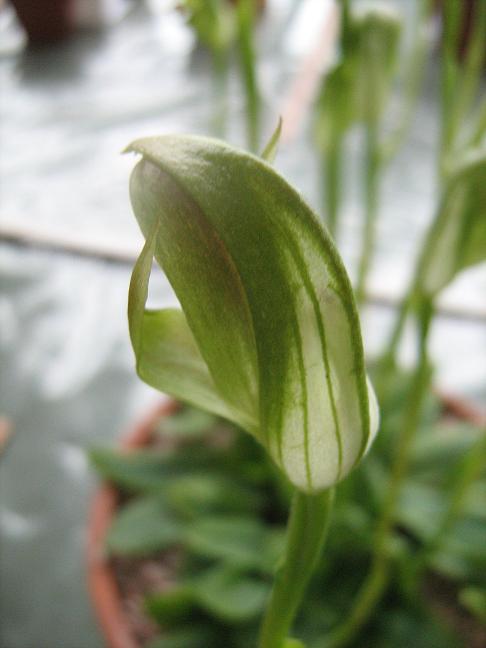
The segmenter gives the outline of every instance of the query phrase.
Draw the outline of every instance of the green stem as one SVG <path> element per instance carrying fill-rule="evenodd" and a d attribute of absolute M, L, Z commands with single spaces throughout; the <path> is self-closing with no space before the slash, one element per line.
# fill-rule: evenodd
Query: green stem
<path fill-rule="evenodd" d="M 213 58 L 214 99 L 215 110 L 213 116 L 213 131 L 217 137 L 223 138 L 225 133 L 227 120 L 227 102 L 228 54 L 227 49 L 216 49 L 212 52 Z"/>
<path fill-rule="evenodd" d="M 385 165 L 394 157 L 401 145 L 408 131 L 414 115 L 414 111 L 422 84 L 426 67 L 426 57 L 428 50 L 428 37 L 425 23 L 429 16 L 433 5 L 431 0 L 421 0 L 419 14 L 416 21 L 414 42 L 410 56 L 408 60 L 404 81 L 404 88 L 402 103 L 403 107 L 401 121 L 396 129 L 382 146 L 382 160 Z"/>
<path fill-rule="evenodd" d="M 325 213 L 327 217 L 327 226 L 332 237 L 336 239 L 338 231 L 339 215 L 339 210 L 341 202 L 341 171 L 342 141 L 337 139 L 330 144 L 325 153 L 324 170 L 325 198 Z"/>
<path fill-rule="evenodd" d="M 341 12 L 341 41 L 344 50 L 351 36 L 350 32 L 351 16 L 351 0 L 340 0 Z"/>
<path fill-rule="evenodd" d="M 378 193 L 380 165 L 380 154 L 378 138 L 378 125 L 374 119 L 368 123 L 366 131 L 365 174 L 365 218 L 364 231 L 358 271 L 358 276 L 356 290 L 356 297 L 358 304 L 363 304 L 366 294 L 366 286 L 376 239 L 376 222 L 378 202 Z"/>
<path fill-rule="evenodd" d="M 417 279 L 415 276 L 400 305 L 398 313 L 394 323 L 386 349 L 379 361 L 374 381 L 377 394 L 382 405 L 386 404 L 391 384 L 390 379 L 397 366 L 397 358 L 399 346 L 408 316 L 412 309 L 416 293 Z"/>
<path fill-rule="evenodd" d="M 277 572 L 273 588 L 261 628 L 259 648 L 282 648 L 290 630 L 297 610 L 321 552 L 328 528 L 333 501 L 334 491 L 330 489 L 316 495 L 309 495 L 299 492 L 294 493 L 288 526 L 286 550 L 283 563 Z"/>
<path fill-rule="evenodd" d="M 475 146 L 479 145 L 482 139 L 486 133 L 486 101 L 484 99 L 476 111 L 476 113 L 471 121 L 474 125 L 471 132 L 469 140 L 467 143 L 468 146 Z"/>
<path fill-rule="evenodd" d="M 423 282 L 423 277 L 428 260 L 431 256 L 436 242 L 436 238 L 435 234 L 437 227 L 438 218 L 440 218 L 440 210 L 429 228 L 426 235 L 419 255 L 416 262 L 414 273 L 410 281 L 409 287 L 402 301 L 390 335 L 389 343 L 386 346 L 386 350 L 380 361 L 377 374 L 376 384 L 378 392 L 383 400 L 383 392 L 379 389 L 382 385 L 386 386 L 389 382 L 390 372 L 396 367 L 399 344 L 404 330 L 408 315 L 415 309 L 420 300 L 420 288 Z"/>
<path fill-rule="evenodd" d="M 451 99 L 449 126 L 450 147 L 452 147 L 456 139 L 458 131 L 462 123 L 466 118 L 474 101 L 480 81 L 485 59 L 486 43 L 486 2 L 476 2 L 471 23 L 472 31 L 469 41 L 464 63 L 456 82 L 456 91 Z"/>
<path fill-rule="evenodd" d="M 246 96 L 246 107 L 247 127 L 248 145 L 251 151 L 255 152 L 259 149 L 260 107 L 260 97 L 257 85 L 255 63 L 256 58 L 254 49 L 253 32 L 256 11 L 255 0 L 239 0 L 237 4 L 238 28 L 238 41 L 239 45 L 240 61 Z"/>
<path fill-rule="evenodd" d="M 462 17 L 461 4 L 453 0 L 446 0 L 444 4 L 443 14 L 441 82 L 441 133 L 439 166 L 441 179 L 444 174 L 448 155 L 453 145 L 455 133 L 455 121 L 453 117 L 453 110 L 459 72 L 458 59 L 459 37 Z"/>
<path fill-rule="evenodd" d="M 353 608 L 347 617 L 346 621 L 333 632 L 325 644 L 326 648 L 341 648 L 347 645 L 353 640 L 370 617 L 382 596 L 388 582 L 390 573 L 390 561 L 389 544 L 395 520 L 395 513 L 404 478 L 407 472 L 411 450 L 420 419 L 424 401 L 430 379 L 430 367 L 426 350 L 430 324 L 433 314 L 433 305 L 430 299 L 422 297 L 419 310 L 420 331 L 419 336 L 419 359 L 413 377 L 397 447 L 382 512 L 376 531 L 373 556 L 370 571 L 359 592 Z"/>

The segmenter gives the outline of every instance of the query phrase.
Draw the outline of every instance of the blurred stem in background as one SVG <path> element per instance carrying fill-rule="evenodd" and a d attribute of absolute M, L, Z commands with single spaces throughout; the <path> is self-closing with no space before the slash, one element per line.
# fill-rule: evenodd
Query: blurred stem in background
<path fill-rule="evenodd" d="M 457 149 L 460 126 L 469 125 L 470 132 L 460 148 L 462 153 L 469 147 L 478 146 L 486 132 L 486 100 L 482 100 L 474 113 L 474 105 L 477 100 L 481 71 L 486 61 L 486 2 L 475 3 L 475 11 L 472 17 L 473 30 L 465 54 L 464 69 L 459 67 L 459 30 L 464 21 L 461 12 L 461 5 L 453 0 L 447 0 L 444 5 L 443 50 L 441 73 L 441 129 L 438 168 L 442 183 L 446 183 L 450 165 L 450 158 Z M 379 383 L 385 384 L 389 373 L 396 366 L 398 349 L 408 315 L 412 308 L 416 289 L 420 281 L 420 268 L 428 254 L 427 246 L 433 244 L 428 237 L 421 253 L 414 276 L 399 309 L 381 364 Z M 465 90 L 467 97 L 460 94 Z"/>
<path fill-rule="evenodd" d="M 335 123 L 328 130 L 329 143 L 323 146 L 322 161 L 322 170 L 324 193 L 324 212 L 326 216 L 326 224 L 333 238 L 337 238 L 339 217 L 342 198 L 342 184 L 341 180 L 344 137 L 346 126 L 337 128 Z M 341 44 L 343 55 L 349 45 L 349 40 L 352 36 L 351 31 L 350 0 L 340 0 L 341 16 Z M 350 100 L 350 97 L 342 97 L 343 100 Z M 337 111 L 341 108 L 336 106 Z"/>
<path fill-rule="evenodd" d="M 255 26 L 256 10 L 256 0 L 237 0 L 237 26 L 240 62 L 242 77 L 245 90 L 246 100 L 247 139 L 249 149 L 253 152 L 257 152 L 259 148 L 260 136 L 260 120 L 261 104 L 256 75 L 256 59 L 253 34 Z"/>
<path fill-rule="evenodd" d="M 486 51 L 486 1 L 475 2 L 471 22 L 471 32 L 464 55 L 465 60 L 461 61 L 461 37 L 464 32 L 465 24 L 464 4 L 449 0 L 444 5 L 442 51 L 441 92 L 442 125 L 439 166 L 441 179 L 447 174 L 449 158 L 457 145 L 461 127 L 467 114 L 471 112 L 475 102 L 480 84 L 482 71 L 484 67 Z"/>
<path fill-rule="evenodd" d="M 254 32 L 257 14 L 257 0 L 238 0 L 232 3 L 227 0 L 184 0 L 182 5 L 187 15 L 188 23 L 194 30 L 199 41 L 211 51 L 213 62 L 214 92 L 215 96 L 214 104 L 216 108 L 212 121 L 212 130 L 220 137 L 224 135 L 227 120 L 228 70 L 230 55 L 236 45 L 245 95 L 245 114 L 248 146 L 253 152 L 257 152 L 259 146 L 261 105 L 256 72 L 256 57 L 254 43 Z"/>
<path fill-rule="evenodd" d="M 380 135 L 381 125 L 387 91 L 385 70 L 382 60 L 384 52 L 375 46 L 375 36 L 372 30 L 368 35 L 363 45 L 364 50 L 362 54 L 367 62 L 367 84 L 364 90 L 365 116 L 365 151 L 364 178 L 365 214 L 356 287 L 356 297 L 359 304 L 363 304 L 366 297 L 366 286 L 376 246 L 376 228 L 382 172 L 398 151 L 404 140 L 410 126 L 424 76 L 428 44 L 426 25 L 432 6 L 431 0 L 420 0 L 414 31 L 413 45 L 405 65 L 402 98 L 402 110 L 398 125 L 390 135 L 382 141 Z"/>
<path fill-rule="evenodd" d="M 363 83 L 362 97 L 365 129 L 365 152 L 363 165 L 364 195 L 365 212 L 357 279 L 355 291 L 358 304 L 363 304 L 365 297 L 366 285 L 375 246 L 376 232 L 376 222 L 378 206 L 381 165 L 380 154 L 380 138 L 381 122 L 389 81 L 386 77 L 387 68 L 383 64 L 384 49 L 377 40 L 377 31 L 376 27 L 364 31 L 361 41 L 359 56 L 364 62 L 366 73 L 365 79 L 366 87 Z"/>
<path fill-rule="evenodd" d="M 323 171 L 325 195 L 325 211 L 327 219 L 326 223 L 329 231 L 333 238 L 336 238 L 338 227 L 338 223 L 341 200 L 341 194 L 342 190 L 341 183 L 341 171 L 343 148 L 343 138 L 336 135 L 323 155 Z"/>
<path fill-rule="evenodd" d="M 355 124 L 363 123 L 365 128 L 365 162 L 362 166 L 365 215 L 358 266 L 358 275 L 356 291 L 358 302 L 364 302 L 366 284 L 375 249 L 380 184 L 382 172 L 401 146 L 410 125 L 423 78 L 428 47 L 426 24 L 432 5 L 432 0 L 419 0 L 412 44 L 404 66 L 402 97 L 402 108 L 397 125 L 386 139 L 381 138 L 382 120 L 393 81 L 400 26 L 399 19 L 386 11 L 371 10 L 367 13 L 353 12 L 350 0 L 341 0 L 341 50 L 339 62 L 324 80 L 317 107 L 316 138 L 322 153 L 324 207 L 328 228 L 335 239 L 338 235 L 342 197 L 342 165 L 346 135 Z"/>
<path fill-rule="evenodd" d="M 410 53 L 405 65 L 403 88 L 401 103 L 401 113 L 397 126 L 381 145 L 381 157 L 384 164 L 392 160 L 402 145 L 409 130 L 415 111 L 416 104 L 422 87 L 429 48 L 428 22 L 433 8 L 433 0 L 420 0 L 418 5 L 417 16 L 414 31 L 414 38 Z"/>
<path fill-rule="evenodd" d="M 227 84 L 228 80 L 228 59 L 226 51 L 218 49 L 217 51 L 213 51 L 214 72 L 213 76 L 214 80 L 214 90 L 216 111 L 213 116 L 213 120 L 212 129 L 217 137 L 223 138 L 225 135 L 227 122 L 228 104 L 227 98 L 228 88 Z"/>
<path fill-rule="evenodd" d="M 364 228 L 361 243 L 362 243 L 359 261 L 356 289 L 356 298 L 359 305 L 362 305 L 366 297 L 366 285 L 376 241 L 376 224 L 379 196 L 380 173 L 381 169 L 379 158 L 379 153 L 376 127 L 367 127 L 366 140 L 366 146 L 364 170 L 365 208 L 365 217 Z"/>
<path fill-rule="evenodd" d="M 227 95 L 228 61 L 230 49 L 235 37 L 234 15 L 235 11 L 226 0 L 183 0 L 181 5 L 186 14 L 188 23 L 195 32 L 198 42 L 209 50 L 212 58 L 213 90 L 214 99 L 213 104 L 215 108 L 211 121 L 212 131 L 221 138 L 225 133 L 227 117 Z"/>
<path fill-rule="evenodd" d="M 478 87 L 486 43 L 486 2 L 477 3 L 473 20 L 474 28 L 465 55 L 463 74 L 459 74 L 459 37 L 463 19 L 460 3 L 448 0 L 444 8 L 443 53 L 441 79 L 441 130 L 440 153 L 438 164 L 443 183 L 441 204 L 426 236 L 408 292 L 401 305 L 389 344 L 380 362 L 376 384 L 378 395 L 383 405 L 391 375 L 397 364 L 397 353 L 407 316 L 413 311 L 418 323 L 418 360 L 412 376 L 391 470 L 390 482 L 378 523 L 370 571 L 346 620 L 330 636 L 325 648 L 339 648 L 350 643 L 369 619 L 385 590 L 391 575 L 390 545 L 398 501 L 409 464 L 411 451 L 418 429 L 426 393 L 430 385 L 431 369 L 427 353 L 428 337 L 434 313 L 436 296 L 462 268 L 481 259 L 476 250 L 469 258 L 463 248 L 471 240 L 470 229 L 476 227 L 474 219 L 480 222 L 483 209 L 481 187 L 484 192 L 484 155 L 477 151 L 466 164 L 454 166 L 449 158 L 454 154 L 467 159 L 470 152 L 458 146 L 459 129 L 472 107 Z M 462 512 L 467 492 L 484 465 L 486 450 L 486 439 L 482 437 L 466 459 L 453 487 L 449 506 L 435 533 L 420 551 L 408 579 L 408 586 L 415 591 L 425 568 Z M 477 121 L 472 128 L 468 144 L 479 145 L 484 135 L 485 109 L 484 105 L 477 110 Z M 455 260 L 447 268 L 443 254 Z M 374 149 L 374 141 L 368 143 L 368 156 Z M 367 209 L 377 208 L 372 202 Z M 367 189 L 372 184 L 368 178 Z"/>
<path fill-rule="evenodd" d="M 394 455 L 397 459 L 393 463 L 381 514 L 376 531 L 371 567 L 367 577 L 358 593 L 354 606 L 343 623 L 335 629 L 324 644 L 325 648 L 340 648 L 347 645 L 356 638 L 362 627 L 367 622 L 381 598 L 388 583 L 390 572 L 390 541 L 393 530 L 397 505 L 403 481 L 408 469 L 411 450 L 420 420 L 425 399 L 431 380 L 431 366 L 428 359 L 427 348 L 430 326 L 434 312 L 433 301 L 424 295 L 420 298 L 418 337 L 418 361 L 411 380 L 406 405 L 404 409 L 405 414 L 401 426 Z"/>

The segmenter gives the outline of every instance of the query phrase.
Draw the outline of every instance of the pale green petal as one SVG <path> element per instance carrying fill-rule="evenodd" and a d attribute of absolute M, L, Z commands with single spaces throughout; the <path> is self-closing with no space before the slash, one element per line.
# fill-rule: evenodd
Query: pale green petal
<path fill-rule="evenodd" d="M 145 158 L 135 169 L 132 181 L 132 202 L 145 235 L 158 227 L 154 254 L 172 283 L 187 316 L 187 320 L 218 391 L 228 403 L 260 421 L 258 436 L 296 487 L 311 492 L 320 490 L 344 477 L 363 455 L 377 429 L 375 400 L 369 396 L 359 322 L 350 282 L 334 245 L 302 198 L 266 163 L 253 156 L 207 138 L 168 136 L 137 141 L 130 147 Z"/>
<path fill-rule="evenodd" d="M 165 393 L 235 422 L 253 432 L 257 422 L 248 418 L 244 413 L 230 407 L 218 393 L 207 367 L 202 357 L 182 311 L 178 309 L 145 310 L 155 241 L 155 233 L 148 238 L 143 250 L 133 270 L 129 293 L 128 313 L 130 334 L 136 357 L 137 371 L 140 377 L 149 385 Z"/>

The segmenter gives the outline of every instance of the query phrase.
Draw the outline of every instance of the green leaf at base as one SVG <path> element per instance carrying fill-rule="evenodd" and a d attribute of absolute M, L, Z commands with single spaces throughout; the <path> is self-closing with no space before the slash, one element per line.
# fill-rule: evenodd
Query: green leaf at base
<path fill-rule="evenodd" d="M 109 550 L 118 555 L 130 555 L 141 556 L 165 549 L 182 540 L 183 536 L 183 528 L 170 512 L 164 501 L 159 497 L 146 497 L 128 503 L 116 517 L 109 531 L 107 538 L 107 545 Z"/>

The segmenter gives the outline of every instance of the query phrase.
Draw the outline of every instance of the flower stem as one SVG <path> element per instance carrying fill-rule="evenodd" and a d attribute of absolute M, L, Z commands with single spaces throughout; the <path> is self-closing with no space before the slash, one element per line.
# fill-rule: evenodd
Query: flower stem
<path fill-rule="evenodd" d="M 447 157 L 452 152 L 462 123 L 467 122 L 468 115 L 475 99 L 485 60 L 486 32 L 486 3 L 479 1 L 473 9 L 472 28 L 464 61 L 460 66 L 459 55 L 459 42 L 460 30 L 464 19 L 463 12 L 456 16 L 457 8 L 445 13 L 444 17 L 445 59 L 443 82 L 445 89 L 443 97 L 444 104 L 443 109 L 446 118 L 445 122 L 446 126 L 443 133 L 442 153 L 443 157 L 442 161 L 443 167 L 447 168 Z"/>
<path fill-rule="evenodd" d="M 259 147 L 260 125 L 260 111 L 261 107 L 256 75 L 256 59 L 253 36 L 256 9 L 255 0 L 240 0 L 237 4 L 237 16 L 238 38 L 241 70 L 246 96 L 246 107 L 247 129 L 248 147 L 252 152 L 256 152 Z"/>
<path fill-rule="evenodd" d="M 367 126 L 366 133 L 365 174 L 365 202 L 366 208 L 364 230 L 361 252 L 358 270 L 358 277 L 356 291 L 356 297 L 358 304 L 363 304 L 365 297 L 367 280 L 375 245 L 376 233 L 376 222 L 378 202 L 378 196 L 379 178 L 381 166 L 380 159 L 380 149 L 378 139 L 378 125 L 376 120 L 373 118 Z"/>
<path fill-rule="evenodd" d="M 228 55 L 227 51 L 221 49 L 213 50 L 213 95 L 214 113 L 212 117 L 212 129 L 217 137 L 223 138 L 225 134 L 227 121 L 227 92 L 228 70 Z"/>
<path fill-rule="evenodd" d="M 259 648 L 282 648 L 286 639 L 308 583 L 321 552 L 328 528 L 333 503 L 334 491 L 330 489 L 316 495 L 309 495 L 299 492 L 294 493 L 288 525 L 286 549 L 283 562 L 277 572 L 267 608 L 262 624 L 260 633 Z"/>
<path fill-rule="evenodd" d="M 325 154 L 324 167 L 325 195 L 325 213 L 327 217 L 326 223 L 332 237 L 336 239 L 338 231 L 340 205 L 341 203 L 341 172 L 342 140 L 336 137 L 329 147 Z"/>
<path fill-rule="evenodd" d="M 382 145 L 382 158 L 385 165 L 396 155 L 408 131 L 414 115 L 414 111 L 422 84 L 426 67 L 426 58 L 429 47 L 429 40 L 426 27 L 426 23 L 430 16 L 434 3 L 430 0 L 420 0 L 414 35 L 414 40 L 411 52 L 407 62 L 405 71 L 403 95 L 401 103 L 403 107 L 400 121 L 396 129 Z"/>
<path fill-rule="evenodd" d="M 389 579 L 390 565 L 389 543 L 395 519 L 395 512 L 403 481 L 408 469 L 411 450 L 420 419 L 424 400 L 430 380 L 430 367 L 426 349 L 430 324 L 433 314 L 433 305 L 431 299 L 421 296 L 419 311 L 419 359 L 413 377 L 395 455 L 396 459 L 392 467 L 391 475 L 380 519 L 376 531 L 371 569 L 359 592 L 353 608 L 347 617 L 346 621 L 332 633 L 325 644 L 326 648 L 340 648 L 349 644 L 367 621 L 381 598 Z"/>

